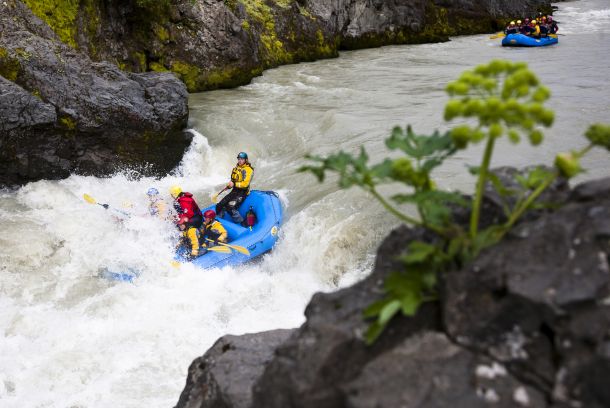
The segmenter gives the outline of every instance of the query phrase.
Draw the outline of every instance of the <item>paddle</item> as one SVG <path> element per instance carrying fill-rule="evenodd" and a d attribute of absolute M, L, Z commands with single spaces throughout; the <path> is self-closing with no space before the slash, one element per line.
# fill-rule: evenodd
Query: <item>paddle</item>
<path fill-rule="evenodd" d="M 492 35 L 488 38 L 493 39 L 501 38 L 505 37 L 505 33 L 501 32 L 498 33 L 493 35 Z"/>
<path fill-rule="evenodd" d="M 211 197 L 211 201 L 216 204 L 217 202 L 218 204 L 218 196 L 228 189 L 228 186 L 224 186 L 226 187 L 221 190 L 221 191 L 215 194 Z"/>
<path fill-rule="evenodd" d="M 238 252 L 248 256 L 250 255 L 250 253 L 245 247 L 236 245 L 232 245 L 224 243 L 219 241 L 217 244 L 231 248 L 237 251 Z M 210 242 L 214 242 L 213 240 L 206 238 L 206 240 Z M 211 247 L 207 249 L 211 250 Z"/>
<path fill-rule="evenodd" d="M 230 248 L 221 246 L 213 246 L 215 247 L 205 248 L 209 251 L 223 253 L 229 253 L 231 252 Z M 176 260 L 172 260 L 170 263 L 171 266 L 175 268 L 179 268 L 181 264 L 181 262 Z"/>
<path fill-rule="evenodd" d="M 210 251 L 222 253 L 229 253 L 231 252 L 230 248 L 222 246 L 214 246 L 212 247 L 208 247 L 207 250 Z"/>
<path fill-rule="evenodd" d="M 103 204 L 98 202 L 91 196 L 85 193 L 84 195 L 83 193 L 83 198 L 88 202 L 92 204 L 96 204 L 101 206 L 105 208 L 105 209 L 109 209 L 111 207 L 107 204 Z M 115 209 L 117 208 L 112 208 L 112 210 L 116 212 L 121 214 L 126 217 L 130 217 L 132 215 L 128 213 L 121 210 Z"/>

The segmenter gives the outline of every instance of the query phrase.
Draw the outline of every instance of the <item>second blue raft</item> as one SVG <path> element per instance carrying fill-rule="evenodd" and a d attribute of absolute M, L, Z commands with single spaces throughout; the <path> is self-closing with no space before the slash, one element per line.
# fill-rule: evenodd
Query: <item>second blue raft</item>
<path fill-rule="evenodd" d="M 528 36 L 521 34 L 507 34 L 502 40 L 502 46 L 527 47 L 535 47 L 551 45 L 558 43 L 558 38 L 554 37 L 546 37 L 536 38 Z"/>

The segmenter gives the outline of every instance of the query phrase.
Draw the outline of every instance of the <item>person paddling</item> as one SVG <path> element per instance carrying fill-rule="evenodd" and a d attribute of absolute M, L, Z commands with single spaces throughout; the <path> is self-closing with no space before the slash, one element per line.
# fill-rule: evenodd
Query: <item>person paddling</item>
<path fill-rule="evenodd" d="M 216 206 L 216 212 L 220 217 L 224 216 L 225 211 L 229 211 L 232 218 L 235 223 L 243 224 L 244 220 L 238 210 L 241 204 L 250 192 L 250 186 L 253 175 L 253 168 L 249 162 L 248 155 L 244 152 L 240 152 L 237 156 L 237 164 L 233 169 L 231 175 L 231 179 L 224 189 L 232 189 Z"/>
<path fill-rule="evenodd" d="M 547 23 L 549 27 L 548 31 L 552 34 L 556 34 L 557 33 L 559 28 L 556 21 L 553 20 L 552 16 L 548 16 L 547 19 Z"/>
<path fill-rule="evenodd" d="M 204 253 L 206 253 L 208 248 L 218 244 L 219 242 L 226 243 L 227 241 L 227 232 L 223 225 L 217 220 L 215 211 L 211 210 L 207 210 L 204 214 L 204 221 L 200 231 L 200 239 L 202 248 L 204 248 Z"/>
<path fill-rule="evenodd" d="M 169 218 L 168 206 L 165 200 L 160 197 L 159 191 L 156 188 L 152 187 L 147 190 L 147 195 L 149 199 L 149 207 L 148 205 L 149 214 L 153 217 L 157 217 L 164 220 L 168 220 Z"/>
<path fill-rule="evenodd" d="M 188 251 L 185 257 L 189 260 L 191 260 L 199 256 L 200 240 L 200 233 L 198 229 L 194 227 L 188 225 L 188 217 L 183 215 L 179 219 L 177 223 L 179 229 L 181 233 L 180 241 L 179 242 L 177 248 L 184 246 Z M 190 251 L 187 249 L 190 248 Z"/>
<path fill-rule="evenodd" d="M 181 187 L 176 185 L 170 188 L 170 194 L 174 199 L 173 206 L 179 218 L 180 217 L 184 216 L 188 219 L 185 222 L 187 227 L 200 228 L 203 221 L 200 209 L 193 197 L 191 193 L 182 191 Z"/>
<path fill-rule="evenodd" d="M 508 35 L 513 34 L 517 34 L 518 32 L 518 28 L 515 23 L 514 21 L 511 21 L 505 30 L 505 34 Z"/>

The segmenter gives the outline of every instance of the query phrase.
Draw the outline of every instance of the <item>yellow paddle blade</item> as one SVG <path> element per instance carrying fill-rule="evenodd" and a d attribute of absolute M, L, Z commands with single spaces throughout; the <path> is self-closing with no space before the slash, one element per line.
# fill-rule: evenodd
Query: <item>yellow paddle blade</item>
<path fill-rule="evenodd" d="M 180 266 L 180 262 L 175 260 L 172 260 L 170 263 L 170 265 L 174 268 L 179 268 Z"/>
<path fill-rule="evenodd" d="M 504 33 L 499 33 L 492 35 L 488 38 L 493 39 L 501 38 L 505 37 L 505 34 Z"/>
<path fill-rule="evenodd" d="M 231 252 L 230 248 L 222 246 L 215 246 L 207 248 L 209 252 L 210 251 L 222 253 L 229 253 Z"/>
<path fill-rule="evenodd" d="M 557 34 L 548 34 L 549 37 L 553 38 L 557 38 Z"/>
<path fill-rule="evenodd" d="M 216 193 L 212 195 L 211 198 L 212 203 L 216 204 L 217 202 L 218 204 L 218 197 L 219 193 Z"/>
<path fill-rule="evenodd" d="M 248 256 L 250 255 L 250 252 L 245 247 L 236 245 L 227 244 L 222 242 L 218 242 L 218 245 L 221 245 L 235 250 L 238 252 Z M 212 240 L 208 239 L 207 238 L 208 241 L 213 242 Z"/>
<path fill-rule="evenodd" d="M 83 197 L 85 200 L 86 201 L 92 204 L 96 204 L 97 203 L 95 199 L 89 195 L 85 193 L 84 195 L 83 193 Z"/>
<path fill-rule="evenodd" d="M 250 255 L 250 252 L 246 248 L 242 246 L 226 244 L 219 242 L 220 245 L 224 245 L 237 251 L 238 252 L 248 256 Z"/>

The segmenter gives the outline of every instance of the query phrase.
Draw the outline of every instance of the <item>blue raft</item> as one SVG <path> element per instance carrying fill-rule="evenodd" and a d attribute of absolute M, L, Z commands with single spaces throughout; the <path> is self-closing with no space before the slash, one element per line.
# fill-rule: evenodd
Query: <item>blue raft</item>
<path fill-rule="evenodd" d="M 246 255 L 233 250 L 229 253 L 209 252 L 191 261 L 196 266 L 203 269 L 218 268 L 229 265 L 239 265 L 270 251 L 279 237 L 279 231 L 282 221 L 282 206 L 277 194 L 272 191 L 266 191 L 252 190 L 240 207 L 239 211 L 244 218 L 251 206 L 256 216 L 256 223 L 251 229 L 240 225 L 233 222 L 228 212 L 221 218 L 217 218 L 228 232 L 228 244 L 247 248 L 251 255 Z M 182 262 L 186 262 L 180 252 L 175 258 Z M 201 210 L 204 212 L 209 209 L 215 209 L 214 205 Z"/>
<path fill-rule="evenodd" d="M 534 47 L 545 46 L 559 43 L 558 42 L 558 38 L 554 37 L 546 37 L 536 38 L 528 36 L 521 34 L 507 34 L 502 40 L 502 46 L 527 47 Z"/>

